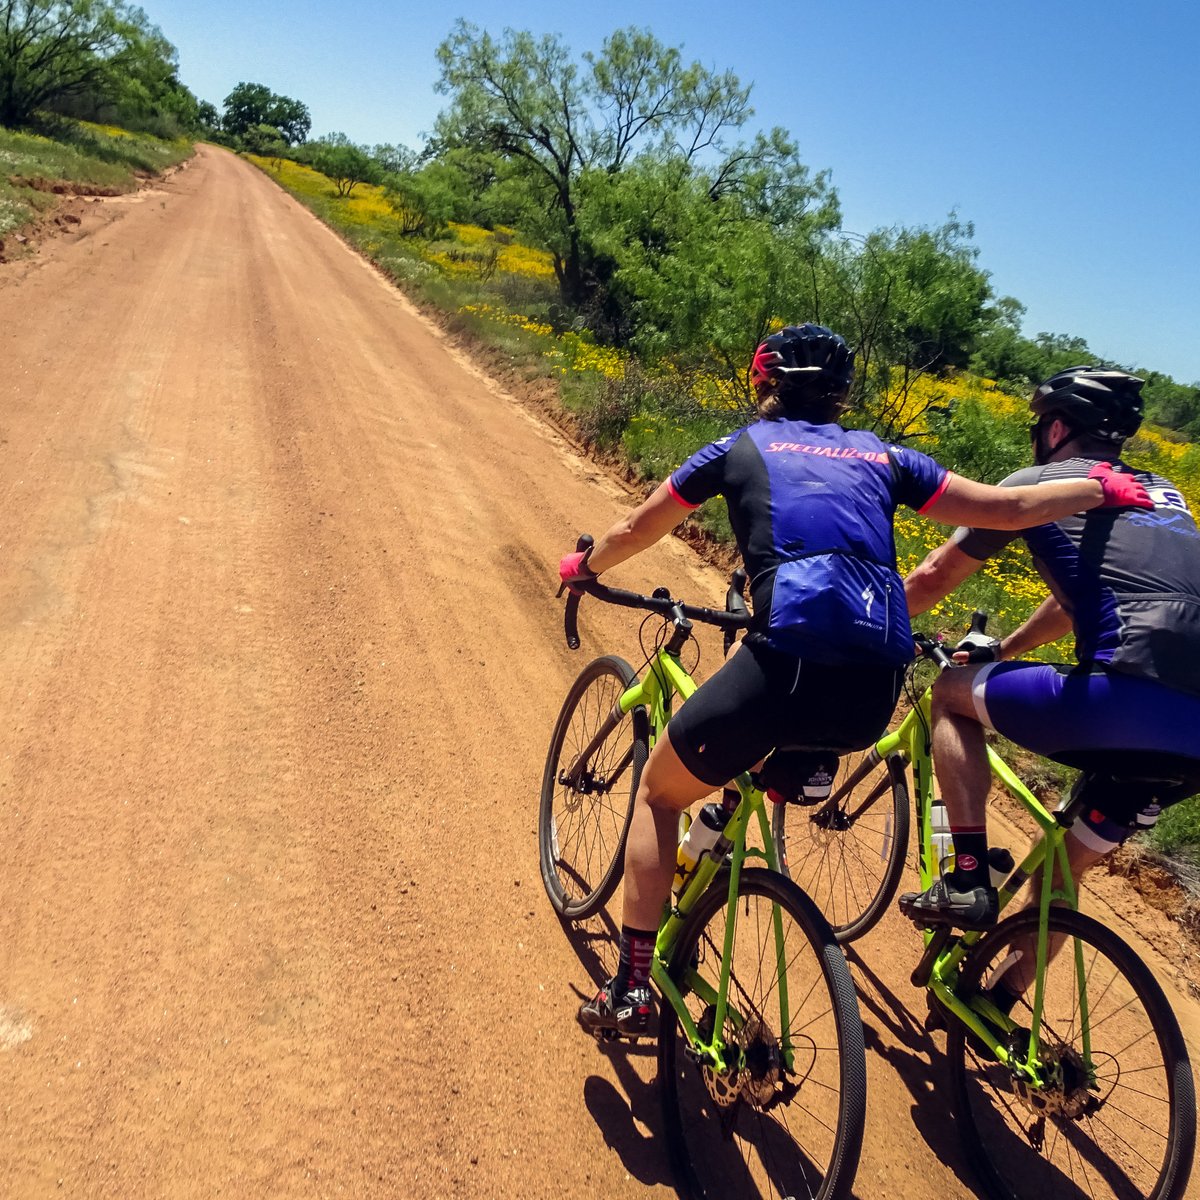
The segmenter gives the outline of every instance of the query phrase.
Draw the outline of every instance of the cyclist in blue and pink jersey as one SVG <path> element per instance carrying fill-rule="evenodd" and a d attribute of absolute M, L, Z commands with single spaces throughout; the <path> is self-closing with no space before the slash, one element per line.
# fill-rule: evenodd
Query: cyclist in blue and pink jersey
<path fill-rule="evenodd" d="M 583 1027 L 635 1036 L 648 1032 L 651 1012 L 648 982 L 656 929 L 674 877 L 678 813 L 756 763 L 781 743 L 825 744 L 848 750 L 868 746 L 881 735 L 890 719 L 913 647 L 902 583 L 897 573 L 892 522 L 901 503 L 943 523 L 1019 529 L 1097 506 L 1149 502 L 1138 485 L 1104 467 L 1088 478 L 1026 488 L 997 488 L 961 479 L 926 455 L 836 423 L 853 381 L 853 355 L 842 338 L 819 324 L 788 327 L 766 339 L 755 353 L 750 372 L 760 419 L 701 449 L 676 470 L 642 505 L 607 531 L 590 551 L 568 554 L 560 562 L 560 576 L 568 585 L 610 569 L 660 539 L 706 499 L 722 494 L 750 580 L 755 621 L 739 649 L 679 710 L 656 743 L 641 777 L 626 847 L 623 922 L 618 972 L 578 1014 Z"/>
<path fill-rule="evenodd" d="M 984 929 L 997 919 L 997 898 L 988 878 L 986 805 L 990 782 L 983 732 L 988 726 L 1035 753 L 1087 771 L 1084 814 L 1068 832 L 1067 846 L 1075 878 L 1137 829 L 1151 826 L 1160 808 L 1200 791 L 1200 533 L 1181 493 L 1169 480 L 1150 472 L 1135 471 L 1153 503 L 1152 510 L 1073 514 L 1006 533 L 962 527 L 907 577 L 906 586 L 911 615 L 924 612 L 1018 536 L 1025 540 L 1051 595 L 1028 621 L 1001 642 L 970 634 L 960 647 L 960 661 L 988 664 L 944 672 L 933 688 L 933 757 L 955 844 L 955 867 L 923 893 L 901 896 L 901 910 L 922 924 Z M 1035 466 L 1018 471 L 1002 482 L 1002 488 L 1055 487 L 1107 467 L 1129 473 L 1119 457 L 1123 444 L 1142 424 L 1142 380 L 1125 372 L 1082 366 L 1058 372 L 1034 391 L 1030 432 Z M 1002 662 L 1074 631 L 1076 666 Z"/>

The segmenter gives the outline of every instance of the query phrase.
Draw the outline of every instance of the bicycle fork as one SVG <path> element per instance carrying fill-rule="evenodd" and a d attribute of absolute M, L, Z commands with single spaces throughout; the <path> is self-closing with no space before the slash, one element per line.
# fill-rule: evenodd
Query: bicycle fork
<path fill-rule="evenodd" d="M 726 1044 L 723 1034 L 727 1021 L 740 1035 L 754 1017 L 730 1003 L 729 988 L 734 978 L 733 959 L 738 917 L 738 887 L 746 856 L 745 830 L 754 807 L 746 796 L 749 781 L 738 781 L 744 796 L 713 852 L 700 865 L 660 931 L 652 967 L 652 978 L 676 1013 L 688 1041 L 687 1054 L 700 1065 L 721 1074 L 745 1070 L 745 1047 Z M 666 966 L 686 918 L 726 862 L 729 866 L 729 897 L 719 971 L 715 986 L 703 976 L 697 961 L 682 975 L 683 990 L 673 981 Z M 788 993 L 784 920 L 777 904 L 771 911 L 778 983 L 780 1067 L 790 1076 L 794 1067 L 794 1050 L 788 1025 Z M 764 836 L 768 866 L 777 870 L 767 817 L 761 805 L 757 806 Z M 684 990 L 696 995 L 707 1007 L 700 1023 L 695 1022 L 684 1001 Z M 711 1029 L 706 1027 L 711 1013 Z"/>

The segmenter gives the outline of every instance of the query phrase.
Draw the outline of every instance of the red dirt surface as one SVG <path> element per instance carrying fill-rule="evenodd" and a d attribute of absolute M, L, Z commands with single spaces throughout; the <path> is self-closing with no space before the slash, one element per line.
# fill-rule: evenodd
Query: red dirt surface
<path fill-rule="evenodd" d="M 629 495 L 479 371 L 391 287 L 266 178 L 230 154 L 205 147 L 187 169 L 135 197 L 98 202 L 106 213 L 0 271 L 0 934 L 0 1188 L 7 1197 L 626 1197 L 673 1194 L 660 1140 L 652 1054 L 603 1051 L 577 1031 L 573 1012 L 593 982 L 544 898 L 537 867 L 536 799 L 547 738 L 566 685 L 588 657 L 607 651 L 636 656 L 636 623 L 625 613 L 584 606 L 582 655 L 564 649 L 553 565 L 581 528 L 599 531 L 630 503 Z M 892 914 L 858 949 L 871 1090 L 858 1197 L 971 1196 L 944 1094 L 940 1036 L 922 1032 L 923 997 L 907 983 L 919 939 Z M 701 603 L 720 603 L 726 581 L 679 542 L 667 542 L 616 574 L 631 587 L 664 583 Z M 1088 906 L 1143 928 L 1134 893 L 1116 880 Z M 1200 1043 L 1196 1003 L 1173 991 L 1194 1051 Z M 1171 985 L 1176 970 L 1147 942 L 1142 947 Z M 720 660 L 714 639 L 703 644 L 707 668 Z"/>

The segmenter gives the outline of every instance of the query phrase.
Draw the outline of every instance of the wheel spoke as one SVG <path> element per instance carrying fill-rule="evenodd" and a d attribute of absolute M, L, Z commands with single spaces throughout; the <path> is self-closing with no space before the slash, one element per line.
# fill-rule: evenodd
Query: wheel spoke
<path fill-rule="evenodd" d="M 620 878 L 625 837 L 634 795 L 647 748 L 644 716 L 629 714 L 614 720 L 618 699 L 637 677 L 627 663 L 612 656 L 589 663 L 572 687 L 560 713 L 544 771 L 539 817 L 539 836 L 543 882 L 558 913 L 578 920 L 592 915 L 607 901 Z M 572 783 L 559 782 L 569 771 Z M 589 751 L 587 761 L 580 761 L 584 751 Z"/>
<path fill-rule="evenodd" d="M 844 757 L 839 772 L 842 778 L 832 800 L 811 808 L 793 804 L 780 805 L 772 817 L 778 849 L 786 837 L 790 874 L 823 911 L 841 941 L 855 940 L 876 923 L 894 894 L 904 867 L 909 819 L 906 782 L 902 768 L 882 760 L 849 789 L 844 781 L 856 773 L 862 754 Z"/>

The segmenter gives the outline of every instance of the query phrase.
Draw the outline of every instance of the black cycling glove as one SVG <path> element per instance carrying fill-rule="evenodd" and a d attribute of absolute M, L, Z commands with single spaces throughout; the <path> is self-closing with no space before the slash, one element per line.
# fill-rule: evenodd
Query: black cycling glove
<path fill-rule="evenodd" d="M 987 614 L 977 610 L 973 615 L 969 632 L 954 648 L 954 653 L 966 653 L 968 664 L 979 664 L 998 661 L 1000 657 L 1000 640 L 986 634 Z"/>

